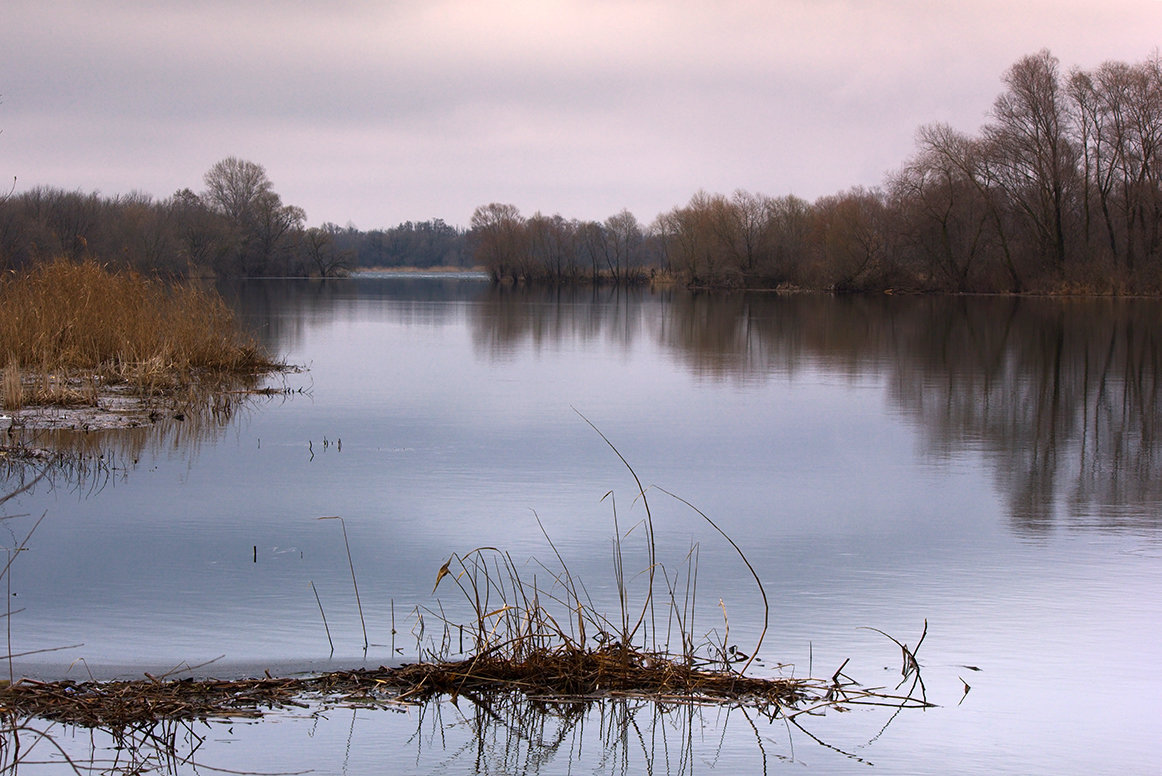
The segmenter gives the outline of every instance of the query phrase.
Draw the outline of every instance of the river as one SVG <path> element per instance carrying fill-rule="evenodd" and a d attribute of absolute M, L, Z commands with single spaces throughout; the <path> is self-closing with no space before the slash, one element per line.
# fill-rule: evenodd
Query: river
<path fill-rule="evenodd" d="M 516 706 L 489 718 L 465 703 L 275 715 L 258 724 L 211 724 L 186 733 L 200 763 L 236 771 L 600 773 L 787 772 L 973 773 L 1152 772 L 1162 731 L 1162 416 L 1162 303 L 1147 301 L 719 294 L 608 288 L 529 289 L 494 286 L 472 275 L 384 275 L 325 281 L 270 280 L 222 284 L 224 296 L 269 348 L 302 369 L 271 379 L 280 394 L 244 401 L 217 416 L 163 420 L 153 428 L 115 434 L 65 434 L 49 441 L 88 452 L 85 462 L 3 505 L 8 547 L 45 515 L 11 571 L 11 653 L 65 648 L 21 657 L 13 672 L 41 678 L 138 676 L 208 663 L 197 674 L 285 673 L 407 661 L 441 639 L 437 615 L 463 619 L 469 610 L 453 586 L 432 587 L 449 556 L 485 546 L 503 548 L 530 576 L 558 566 L 545 532 L 598 608 L 617 608 L 612 559 L 615 510 L 631 592 L 640 592 L 647 564 L 641 522 L 650 506 L 660 562 L 672 574 L 696 553 L 699 635 L 751 652 L 764 625 L 762 598 L 744 562 L 697 511 L 704 513 L 738 544 L 762 581 L 770 621 L 754 671 L 830 677 L 838 668 L 866 685 L 892 687 L 900 680 L 900 650 L 885 634 L 918 649 L 930 710 L 828 712 L 805 725 L 813 736 L 733 710 L 616 702 L 573 717 Z M 81 759 L 109 757 L 111 743 L 60 728 L 56 734 Z"/>

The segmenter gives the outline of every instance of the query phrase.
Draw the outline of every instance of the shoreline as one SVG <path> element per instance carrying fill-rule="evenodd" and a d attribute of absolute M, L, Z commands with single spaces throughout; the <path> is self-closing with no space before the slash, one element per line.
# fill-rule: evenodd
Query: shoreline
<path fill-rule="evenodd" d="M 4 411 L 0 416 L 8 419 L 0 422 L 0 432 L 11 438 L 22 431 L 77 431 L 81 432 L 121 430 L 149 427 L 168 420 L 183 422 L 189 417 L 212 409 L 216 411 L 241 399 L 258 396 L 284 395 L 293 392 L 288 388 L 236 388 L 220 391 L 188 383 L 180 388 L 152 396 L 138 396 L 123 386 L 107 387 L 99 390 L 95 403 L 63 405 L 35 404 Z"/>
<path fill-rule="evenodd" d="M 446 265 L 427 267 L 421 267 L 409 265 L 399 266 L 358 267 L 350 270 L 349 277 L 355 277 L 359 275 L 376 274 L 445 274 L 449 275 L 458 274 L 476 274 L 488 276 L 487 270 L 482 266 L 461 267 Z"/>

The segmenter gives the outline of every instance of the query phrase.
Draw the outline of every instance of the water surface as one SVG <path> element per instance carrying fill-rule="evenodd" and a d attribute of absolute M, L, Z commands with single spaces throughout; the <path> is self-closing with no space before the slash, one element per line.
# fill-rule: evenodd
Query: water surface
<path fill-rule="evenodd" d="M 231 303 L 271 349 L 307 370 L 273 380 L 289 394 L 255 401 L 226 418 L 170 423 L 135 434 L 71 440 L 107 455 L 94 471 L 62 475 L 5 505 L 10 547 L 39 515 L 46 515 L 12 573 L 12 652 L 84 645 L 25 658 L 19 669 L 39 676 L 133 675 L 212 660 L 211 674 L 377 664 L 416 656 L 418 612 L 466 613 L 451 587 L 432 595 L 437 570 L 450 554 L 486 545 L 505 548 L 519 562 L 553 560 L 536 517 L 599 607 L 617 606 L 610 563 L 614 507 L 623 530 L 646 514 L 628 470 L 582 415 L 605 434 L 646 485 L 662 563 L 672 570 L 697 546 L 700 634 L 723 638 L 749 650 L 762 626 L 761 600 L 745 566 L 699 515 L 661 488 L 695 504 L 737 541 L 760 576 L 772 606 L 759 669 L 828 676 L 850 657 L 846 672 L 869 684 L 895 686 L 900 651 L 872 627 L 912 644 L 929 627 L 920 655 L 932 711 L 901 713 L 881 735 L 887 716 L 860 712 L 813 719 L 811 729 L 840 752 L 732 712 L 703 710 L 697 718 L 634 711 L 641 745 L 603 743 L 594 718 L 580 743 L 537 755 L 476 726 L 469 710 L 337 713 L 222 731 L 200 750 L 203 763 L 239 770 L 369 771 L 388 749 L 407 747 L 414 769 L 641 772 L 807 768 L 822 773 L 860 771 L 868 760 L 884 773 L 1151 771 L 1162 728 L 1162 463 L 1158 442 L 1161 304 L 1144 301 L 711 295 L 633 290 L 495 288 L 479 279 L 381 276 L 334 281 L 253 281 L 222 287 Z M 331 514 L 345 518 L 370 643 L 366 656 L 342 534 Z M 640 529 L 626 538 L 627 570 L 646 568 Z M 534 722 L 573 742 L 579 727 L 542 719 Z M 326 612 L 336 651 L 331 655 L 311 583 Z"/>

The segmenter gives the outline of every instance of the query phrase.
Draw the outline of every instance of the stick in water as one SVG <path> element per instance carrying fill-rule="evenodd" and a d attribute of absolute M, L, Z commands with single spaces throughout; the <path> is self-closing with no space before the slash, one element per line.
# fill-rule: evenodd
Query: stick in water
<path fill-rule="evenodd" d="M 320 612 L 330 647 L 331 655 L 334 653 L 334 647 L 333 642 L 326 619 L 319 595 L 313 581 L 311 581 L 310 585 L 315 596 Z"/>
<path fill-rule="evenodd" d="M 339 520 L 341 525 L 356 599 L 364 637 L 364 651 L 366 652 L 369 646 L 365 622 L 359 594 L 358 587 L 346 530 L 345 527 L 345 522 L 341 516 L 328 516 L 317 518 L 320 520 Z"/>

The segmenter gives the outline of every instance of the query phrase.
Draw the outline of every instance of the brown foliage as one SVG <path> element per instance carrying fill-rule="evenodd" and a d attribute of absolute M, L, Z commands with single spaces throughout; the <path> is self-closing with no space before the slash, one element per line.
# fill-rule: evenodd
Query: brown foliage
<path fill-rule="evenodd" d="M 5 364 L 4 402 L 29 403 L 28 395 L 18 396 L 16 373 L 22 372 L 26 390 L 30 371 L 35 376 L 33 393 L 43 399 L 68 403 L 70 390 L 90 399 L 97 383 L 124 383 L 139 391 L 179 387 L 200 376 L 256 373 L 276 366 L 253 340 L 238 330 L 226 305 L 216 294 L 193 285 L 172 285 L 127 271 L 112 271 L 93 261 L 74 262 L 60 259 L 0 278 L 0 363 Z"/>

